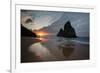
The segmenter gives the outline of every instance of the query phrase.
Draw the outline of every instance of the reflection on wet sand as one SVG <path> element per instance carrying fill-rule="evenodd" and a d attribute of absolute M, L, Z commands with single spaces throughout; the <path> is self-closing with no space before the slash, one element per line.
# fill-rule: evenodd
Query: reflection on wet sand
<path fill-rule="evenodd" d="M 36 43 L 29 46 L 29 51 L 33 53 L 35 53 L 35 54 L 39 59 L 43 61 L 50 60 L 55 60 L 56 59 L 54 55 L 52 55 L 48 49 L 41 45 L 40 41 L 39 43 Z"/>
<path fill-rule="evenodd" d="M 64 43 L 58 46 L 60 47 L 58 48 L 62 49 L 63 55 L 67 58 L 72 54 L 75 48 L 75 45 L 73 44 L 66 44 Z"/>
<path fill-rule="evenodd" d="M 25 37 L 21 38 L 21 60 L 22 64 L 24 62 L 33 62 L 37 61 L 35 62 L 40 61 L 36 55 L 34 54 L 36 53 L 32 53 L 27 50 L 29 50 L 29 46 L 34 43 L 37 42 L 41 41 L 39 40 L 34 40 L 31 38 L 26 37 L 24 38 Z"/>
<path fill-rule="evenodd" d="M 60 39 L 62 38 L 58 39 L 49 39 L 44 41 L 37 39 L 31 38 L 27 38 L 23 37 L 21 40 L 21 61 L 22 63 L 29 62 L 35 62 L 50 61 L 55 61 L 70 60 L 78 60 L 89 59 L 89 44 L 85 44 L 77 43 L 74 41 L 74 42 L 70 40 Z"/>

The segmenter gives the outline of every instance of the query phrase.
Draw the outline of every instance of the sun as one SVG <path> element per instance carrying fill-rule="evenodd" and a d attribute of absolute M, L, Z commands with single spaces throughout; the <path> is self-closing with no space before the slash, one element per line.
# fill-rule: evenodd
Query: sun
<path fill-rule="evenodd" d="M 46 34 L 43 32 L 38 32 L 37 35 L 41 37 L 45 36 Z"/>
<path fill-rule="evenodd" d="M 38 37 L 43 37 L 47 35 L 48 35 L 48 33 L 44 31 L 36 31 L 38 32 L 34 32 L 36 33 Z"/>
<path fill-rule="evenodd" d="M 47 37 L 46 36 L 52 35 L 52 34 L 46 31 L 45 31 L 33 30 L 34 34 L 35 32 L 36 34 L 39 38 Z"/>

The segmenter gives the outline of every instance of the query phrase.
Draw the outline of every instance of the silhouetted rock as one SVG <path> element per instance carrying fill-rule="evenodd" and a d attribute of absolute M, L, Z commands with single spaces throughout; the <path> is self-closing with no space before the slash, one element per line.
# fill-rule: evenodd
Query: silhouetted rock
<path fill-rule="evenodd" d="M 62 36 L 63 33 L 64 35 L 64 32 L 62 28 L 61 28 L 58 34 L 56 35 L 58 36 Z"/>
<path fill-rule="evenodd" d="M 21 36 L 26 36 L 33 37 L 37 37 L 37 35 L 33 32 L 29 30 L 21 25 Z"/>
<path fill-rule="evenodd" d="M 64 30 L 61 28 L 57 35 L 57 36 L 69 38 L 76 38 L 77 37 L 75 31 L 75 30 L 71 25 L 70 21 L 68 21 L 64 26 Z"/>

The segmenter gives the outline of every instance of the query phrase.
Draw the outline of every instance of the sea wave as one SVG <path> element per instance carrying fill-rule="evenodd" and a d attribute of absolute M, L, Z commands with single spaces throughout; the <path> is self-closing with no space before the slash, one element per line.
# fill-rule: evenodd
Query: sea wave
<path fill-rule="evenodd" d="M 82 41 L 76 40 L 71 40 L 74 42 L 82 44 L 89 44 L 89 42 Z"/>

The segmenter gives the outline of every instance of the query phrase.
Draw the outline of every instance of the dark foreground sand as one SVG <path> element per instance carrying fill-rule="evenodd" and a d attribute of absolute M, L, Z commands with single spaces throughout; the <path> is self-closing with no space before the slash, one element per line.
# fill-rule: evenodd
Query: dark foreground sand
<path fill-rule="evenodd" d="M 89 58 L 89 44 L 85 44 L 76 42 L 68 41 L 67 40 L 63 42 L 55 41 L 51 41 L 47 40 L 49 41 L 44 41 L 37 39 L 27 37 L 26 39 L 26 37 L 22 37 L 21 40 L 21 63 L 37 62 L 53 61 L 63 61 L 72 60 L 70 61 L 75 60 L 88 60 Z"/>

